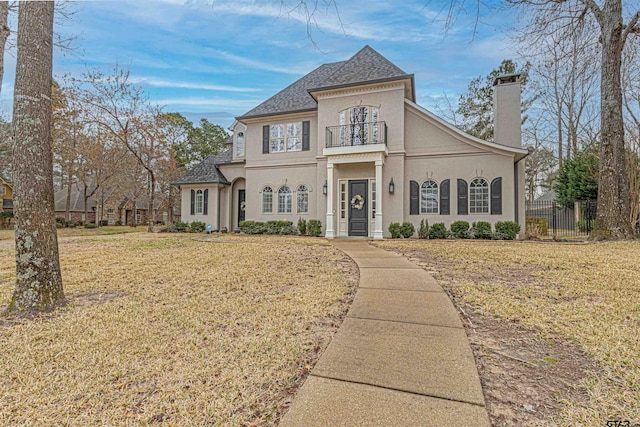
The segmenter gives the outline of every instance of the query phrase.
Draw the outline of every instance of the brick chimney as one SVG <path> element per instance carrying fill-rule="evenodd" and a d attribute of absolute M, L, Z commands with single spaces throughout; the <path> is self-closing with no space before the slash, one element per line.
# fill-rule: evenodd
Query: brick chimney
<path fill-rule="evenodd" d="M 499 144 L 522 148 L 521 131 L 521 74 L 510 74 L 497 77 L 494 81 L 494 141 Z"/>

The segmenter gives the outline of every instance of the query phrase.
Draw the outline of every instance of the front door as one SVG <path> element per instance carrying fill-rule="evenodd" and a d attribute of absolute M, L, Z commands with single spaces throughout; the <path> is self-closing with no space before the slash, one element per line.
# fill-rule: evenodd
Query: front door
<path fill-rule="evenodd" d="M 245 191 L 245 189 L 238 190 L 238 225 L 243 221 L 245 220 Z"/>
<path fill-rule="evenodd" d="M 368 189 L 368 180 L 349 180 L 349 223 L 348 228 L 349 232 L 349 236 L 368 236 L 368 217 L 367 213 L 368 209 L 367 203 Z"/>

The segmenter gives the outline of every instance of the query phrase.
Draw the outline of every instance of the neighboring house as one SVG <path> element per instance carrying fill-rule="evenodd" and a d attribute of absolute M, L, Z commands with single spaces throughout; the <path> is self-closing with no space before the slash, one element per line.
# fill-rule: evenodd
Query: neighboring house
<path fill-rule="evenodd" d="M 0 194 L 2 197 L 2 203 L 0 211 L 13 211 L 13 190 L 11 182 L 8 181 L 1 177 L 0 178 L 0 183 L 1 185 L 0 190 Z"/>
<path fill-rule="evenodd" d="M 414 76 L 404 72 L 370 47 L 366 46 L 347 61 L 322 65 L 240 117 L 232 124 L 233 137 L 225 150 L 216 156 L 210 156 L 174 183 L 182 189 L 182 221 L 205 221 L 217 230 L 235 230 L 242 219 L 262 221 L 273 220 L 321 219 L 325 237 L 361 236 L 377 238 L 388 236 L 389 223 L 409 221 L 417 226 L 423 218 L 431 223 L 443 222 L 448 225 L 457 220 L 492 222 L 514 220 L 524 225 L 524 159 L 529 152 L 521 147 L 520 74 L 498 77 L 495 82 L 495 142 L 487 142 L 468 135 L 416 104 Z"/>
<path fill-rule="evenodd" d="M 149 204 L 149 198 L 145 195 L 136 200 L 134 209 L 133 201 L 126 198 L 119 204 L 117 211 L 112 214 L 115 223 L 123 225 L 131 225 L 133 216 L 135 211 L 135 218 L 134 220 L 136 225 L 146 225 L 148 222 L 149 214 L 148 210 Z M 169 221 L 168 208 L 159 195 L 156 195 L 154 202 L 154 214 L 155 222 L 165 224 Z M 181 216 L 180 209 L 174 207 L 173 217 L 173 221 L 179 221 Z M 104 219 L 111 221 L 110 217 Z M 111 215 L 109 212 L 107 216 Z"/>
<path fill-rule="evenodd" d="M 89 222 L 95 222 L 96 208 L 96 202 L 94 197 L 89 197 L 87 200 L 87 211 L 85 214 L 84 191 L 77 185 L 72 185 L 69 203 L 69 220 L 82 224 Z M 54 192 L 55 217 L 65 218 L 66 213 L 68 192 L 66 187 Z"/>

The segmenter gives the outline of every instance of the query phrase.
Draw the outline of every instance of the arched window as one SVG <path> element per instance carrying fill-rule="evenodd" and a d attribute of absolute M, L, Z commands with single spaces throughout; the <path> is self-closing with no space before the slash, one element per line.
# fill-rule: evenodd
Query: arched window
<path fill-rule="evenodd" d="M 469 187 L 469 201 L 470 213 L 489 213 L 489 186 L 487 181 L 483 178 L 477 178 L 472 180 Z"/>
<path fill-rule="evenodd" d="M 291 189 L 287 186 L 282 186 L 278 191 L 278 213 L 292 213 L 292 193 Z"/>
<path fill-rule="evenodd" d="M 268 214 L 274 213 L 273 212 L 273 191 L 271 187 L 268 186 L 263 188 L 262 195 L 262 212 Z"/>
<path fill-rule="evenodd" d="M 309 198 L 309 191 L 307 185 L 300 185 L 297 189 L 297 213 L 302 214 L 308 214 Z"/>
<path fill-rule="evenodd" d="M 237 135 L 236 146 L 236 156 L 239 157 L 244 157 L 245 153 L 245 137 L 243 132 L 239 132 Z"/>
<path fill-rule="evenodd" d="M 195 203 L 195 214 L 203 214 L 204 204 L 204 198 L 203 191 L 201 190 L 197 190 L 196 194 Z"/>
<path fill-rule="evenodd" d="M 421 214 L 429 214 L 438 213 L 438 185 L 436 181 L 432 180 L 427 180 L 422 184 L 421 189 Z"/>

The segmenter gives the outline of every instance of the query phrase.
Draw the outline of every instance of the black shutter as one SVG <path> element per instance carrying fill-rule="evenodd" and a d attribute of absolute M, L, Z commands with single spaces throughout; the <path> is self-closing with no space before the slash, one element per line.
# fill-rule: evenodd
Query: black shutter
<path fill-rule="evenodd" d="M 263 128 L 263 145 L 262 150 L 263 154 L 268 154 L 269 152 L 269 146 L 270 126 L 268 125 L 264 125 Z"/>
<path fill-rule="evenodd" d="M 302 151 L 309 151 L 310 149 L 310 121 L 303 121 L 302 124 Z"/>
<path fill-rule="evenodd" d="M 418 182 L 414 181 L 410 181 L 410 215 L 419 215 L 419 186 Z"/>
<path fill-rule="evenodd" d="M 491 183 L 491 215 L 502 215 L 502 192 L 501 177 L 493 179 Z"/>
<path fill-rule="evenodd" d="M 205 189 L 204 191 L 204 195 L 203 200 L 204 198 L 203 209 L 203 214 L 206 215 L 208 214 L 208 189 Z"/>
<path fill-rule="evenodd" d="M 192 189 L 190 193 L 191 194 L 190 205 L 190 211 L 191 215 L 194 215 L 195 213 L 195 190 Z"/>
<path fill-rule="evenodd" d="M 440 187 L 440 215 L 450 215 L 450 180 L 446 179 L 441 182 Z"/>
<path fill-rule="evenodd" d="M 458 215 L 468 215 L 468 191 L 467 182 L 462 179 L 457 179 L 457 206 L 458 204 L 457 211 Z"/>

